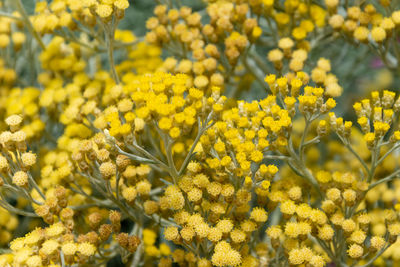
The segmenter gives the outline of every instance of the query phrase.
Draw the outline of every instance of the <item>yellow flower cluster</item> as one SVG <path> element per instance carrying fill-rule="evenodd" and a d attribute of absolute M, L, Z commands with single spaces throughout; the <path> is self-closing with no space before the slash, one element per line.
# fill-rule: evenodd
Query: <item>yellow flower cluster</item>
<path fill-rule="evenodd" d="M 395 91 L 374 89 L 368 98 L 349 95 L 349 84 L 356 83 L 349 73 L 344 74 L 335 65 L 369 68 L 365 58 L 347 59 L 346 49 L 352 45 L 367 44 L 366 52 L 374 50 L 389 69 L 397 70 L 400 58 L 396 36 L 400 19 L 395 3 L 385 0 L 375 3 L 341 3 L 336 0 L 326 0 L 322 3 L 299 0 L 208 0 L 198 9 L 183 5 L 180 1 L 157 1 L 152 17 L 145 19 L 147 33 L 143 36 L 135 35 L 142 31 L 118 23 L 136 7 L 125 0 L 58 0 L 37 2 L 33 11 L 17 0 L 14 6 L 0 5 L 0 266 L 34 267 L 99 266 L 121 263 L 125 266 L 196 266 L 200 267 L 257 266 L 396 266 L 400 264 L 400 181 L 399 130 L 400 98 Z M 357 98 L 353 106 L 355 117 L 343 108 L 349 96 Z"/>
<path fill-rule="evenodd" d="M 346 12 L 346 17 L 337 13 L 338 1 L 324 1 L 330 12 L 329 24 L 336 30 L 342 31 L 347 35 L 362 43 L 374 42 L 379 43 L 383 42 L 386 38 L 390 38 L 392 32 L 400 23 L 400 15 L 399 11 L 392 11 L 385 16 L 379 12 L 375 6 L 371 4 L 368 4 L 362 7 L 356 5 L 347 7 Z M 391 6 L 388 1 L 381 4 L 385 7 Z"/>
<path fill-rule="evenodd" d="M 46 2 L 37 2 L 35 9 L 35 14 L 32 18 L 32 24 L 35 30 L 40 33 L 53 33 L 58 30 L 60 30 L 64 27 L 73 30 L 79 27 L 77 23 L 74 19 L 77 19 L 87 27 L 93 27 L 96 23 L 96 16 L 106 21 L 112 19 L 110 18 L 115 15 L 119 19 L 124 16 L 124 10 L 128 8 L 129 4 L 127 0 L 103 1 L 92 0 L 78 1 L 63 1 L 54 1 L 49 4 Z"/>
<path fill-rule="evenodd" d="M 13 256 L 11 262 L 6 259 L 2 264 L 11 264 L 14 266 L 26 266 L 33 267 L 46 265 L 50 266 L 51 261 L 54 265 L 51 266 L 57 266 L 55 263 L 61 264 L 62 261 L 68 264 L 78 263 L 82 264 L 88 261 L 96 252 L 96 247 L 92 243 L 85 241 L 75 242 L 73 236 L 62 223 L 55 223 L 46 228 L 37 228 L 23 237 L 17 238 L 11 242 L 10 247 L 13 252 Z"/>
<path fill-rule="evenodd" d="M 398 45 L 396 39 L 396 34 L 400 25 L 400 10 L 396 10 L 397 7 L 389 1 L 380 1 L 380 5 L 375 5 L 371 3 L 364 5 L 360 5 L 356 4 L 352 6 L 346 6 L 343 13 L 338 12 L 339 6 L 339 1 L 333 0 L 324 0 L 329 13 L 329 23 L 335 33 L 343 33 L 345 38 L 354 42 L 369 45 L 377 50 L 382 61 L 388 68 L 396 68 L 398 65 Z"/>
<path fill-rule="evenodd" d="M 267 46 L 272 48 L 268 54 L 268 59 L 274 63 L 276 69 L 280 71 L 283 67 L 282 61 L 284 57 L 290 58 L 293 51 L 290 69 L 294 71 L 301 71 L 308 56 L 308 52 L 311 48 L 310 42 L 306 40 L 308 36 L 325 26 L 326 11 L 317 5 L 309 5 L 301 1 L 288 1 L 283 4 L 272 1 L 237 1 L 213 1 L 206 7 L 206 14 L 202 15 L 184 6 L 179 9 L 170 8 L 165 5 L 158 5 L 154 10 L 155 16 L 147 20 L 146 26 L 149 30 L 146 36 L 147 41 L 167 49 L 172 56 L 164 61 L 162 69 L 169 72 L 184 73 L 191 76 L 196 87 L 203 89 L 215 86 L 223 87 L 228 83 L 236 83 L 236 88 L 227 94 L 236 95 L 244 86 L 235 77 L 243 77 L 240 71 L 244 68 L 260 81 L 260 73 L 252 68 L 260 68 L 267 72 L 267 66 L 258 60 L 259 55 L 253 47 L 260 46 Z M 262 23 L 270 26 L 269 31 L 264 32 Z M 335 91 L 341 91 L 336 81 L 331 83 L 335 83 Z M 279 38 L 270 38 L 273 34 Z M 247 16 L 249 13 L 254 16 Z M 330 81 L 335 78 L 331 77 Z"/>

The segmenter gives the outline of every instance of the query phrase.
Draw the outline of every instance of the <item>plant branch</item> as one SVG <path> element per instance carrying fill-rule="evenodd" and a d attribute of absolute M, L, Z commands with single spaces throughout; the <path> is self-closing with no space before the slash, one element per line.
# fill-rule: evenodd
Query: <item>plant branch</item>
<path fill-rule="evenodd" d="M 16 1 L 17 8 L 22 17 L 22 19 L 25 23 L 29 31 L 32 35 L 37 41 L 42 49 L 43 50 L 45 50 L 46 47 L 39 35 L 35 30 L 23 5 L 21 1 L 22 0 L 16 0 L 15 3 Z"/>

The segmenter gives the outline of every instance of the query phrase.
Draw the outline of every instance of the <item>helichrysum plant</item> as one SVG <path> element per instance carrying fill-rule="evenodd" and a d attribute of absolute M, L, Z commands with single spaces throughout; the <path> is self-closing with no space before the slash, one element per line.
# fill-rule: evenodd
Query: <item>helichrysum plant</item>
<path fill-rule="evenodd" d="M 400 96 L 398 89 L 400 62 L 400 9 L 398 1 L 315 0 L 197 0 L 191 1 L 169 0 L 61 0 L 45 1 L 0 0 L 0 267 L 151 266 L 167 267 L 178 266 L 208 267 L 217 266 L 269 267 L 292 266 L 314 267 L 333 266 L 341 267 L 400 266 Z"/>

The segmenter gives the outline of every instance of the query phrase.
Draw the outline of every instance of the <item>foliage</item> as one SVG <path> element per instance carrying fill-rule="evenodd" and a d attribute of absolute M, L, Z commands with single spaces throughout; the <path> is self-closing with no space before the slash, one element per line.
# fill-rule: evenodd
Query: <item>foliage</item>
<path fill-rule="evenodd" d="M 400 14 L 397 1 L 280 0 L 138 1 L 130 4 L 127 0 L 60 0 L 36 2 L 3 0 L 0 6 L 0 236 L 0 266 L 161 266 L 314 266 L 396 266 L 400 264 L 400 204 L 399 131 L 400 99 L 398 93 L 387 89 L 397 82 L 400 63 L 399 40 Z"/>

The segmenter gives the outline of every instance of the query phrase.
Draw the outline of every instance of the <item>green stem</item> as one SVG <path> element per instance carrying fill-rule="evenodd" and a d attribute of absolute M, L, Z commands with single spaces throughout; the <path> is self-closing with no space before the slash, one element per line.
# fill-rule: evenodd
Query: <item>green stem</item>
<path fill-rule="evenodd" d="M 367 181 L 369 183 L 371 182 L 374 176 L 376 168 L 377 168 L 378 164 L 377 164 L 380 152 L 380 149 L 383 137 L 378 141 L 378 142 L 374 149 L 373 149 L 372 153 L 371 166 Z"/>
<path fill-rule="evenodd" d="M 107 32 L 108 53 L 109 63 L 113 78 L 116 84 L 119 84 L 120 82 L 117 72 L 115 68 L 114 57 L 113 52 L 114 32 L 111 30 L 110 29 L 108 34 Z"/>
<path fill-rule="evenodd" d="M 332 261 L 333 261 L 337 264 L 336 258 L 333 254 L 332 252 L 324 241 L 320 240 L 317 238 L 313 238 L 324 250 L 328 255 Z"/>
<path fill-rule="evenodd" d="M 378 253 L 371 259 L 365 264 L 358 267 L 368 267 L 372 265 L 376 259 L 384 253 L 390 246 L 390 244 L 380 250 L 379 253 Z"/>
<path fill-rule="evenodd" d="M 138 145 L 132 143 L 131 147 L 135 150 L 136 150 L 145 155 L 148 158 L 143 158 L 133 154 L 131 154 L 122 150 L 118 145 L 115 145 L 116 149 L 117 147 L 118 152 L 132 159 L 140 162 L 143 163 L 158 165 L 160 166 L 160 168 L 166 171 L 168 170 L 168 166 L 163 162 L 142 148 Z M 127 148 L 131 150 L 129 145 L 127 145 Z"/>
<path fill-rule="evenodd" d="M 2 198 L 1 200 L 0 198 L 0 206 L 9 211 L 13 213 L 14 213 L 25 216 L 30 217 L 40 217 L 37 214 L 30 212 L 22 210 L 18 208 L 16 208 L 11 205 Z"/>
<path fill-rule="evenodd" d="M 43 199 L 44 200 L 46 200 L 46 198 L 44 194 L 39 187 L 35 181 L 30 173 L 28 173 L 29 181 L 30 179 L 31 183 L 35 189 L 40 195 Z"/>
<path fill-rule="evenodd" d="M 202 126 L 199 122 L 198 126 L 198 130 L 199 129 L 196 137 L 193 143 L 189 152 L 186 156 L 184 161 L 178 173 L 179 176 L 183 174 L 190 159 L 192 158 L 193 152 L 197 145 L 201 137 L 204 133 L 208 126 L 208 122 L 209 123 L 212 116 L 212 111 L 207 117 L 206 121 L 205 121 Z"/>
<path fill-rule="evenodd" d="M 400 170 L 397 170 L 397 171 L 391 174 L 386 177 L 379 180 L 373 183 L 369 186 L 368 191 L 380 184 L 388 182 L 397 177 L 400 176 Z"/>
<path fill-rule="evenodd" d="M 396 145 L 395 145 L 391 148 L 378 160 L 376 164 L 378 165 L 383 162 L 384 159 L 388 156 L 395 150 L 399 148 L 400 148 L 400 144 Z"/>
<path fill-rule="evenodd" d="M 62 267 L 66 267 L 65 262 L 64 254 L 61 250 L 60 255 L 61 261 L 61 265 Z"/>
<path fill-rule="evenodd" d="M 286 156 L 274 155 L 264 155 L 264 159 L 279 160 L 287 160 L 290 158 Z"/>
<path fill-rule="evenodd" d="M 262 87 L 268 92 L 269 90 L 269 88 L 264 80 L 264 75 L 260 69 L 257 65 L 254 59 L 249 57 L 247 57 L 242 60 L 244 66 L 248 72 L 252 74 L 260 85 Z"/>
<path fill-rule="evenodd" d="M 29 31 L 32 35 L 38 42 L 40 46 L 44 51 L 46 47 L 39 35 L 35 30 L 32 25 L 30 21 L 29 17 L 21 1 L 22 0 L 16 0 L 16 2 L 17 8 L 20 13 L 22 17 L 22 19 L 25 23 Z"/>
<path fill-rule="evenodd" d="M 133 222 L 137 222 L 138 221 L 136 217 L 124 206 L 124 204 L 117 200 L 114 196 L 112 191 L 111 186 L 109 181 L 106 181 L 106 187 L 105 185 L 108 195 L 109 195 L 108 198 L 124 212 Z"/>
<path fill-rule="evenodd" d="M 314 187 L 321 199 L 323 197 L 318 184 L 316 180 L 310 171 L 308 170 L 303 161 L 301 161 L 299 157 L 294 150 L 292 140 L 293 139 L 289 138 L 287 149 L 291 157 L 292 163 L 288 159 L 287 161 L 289 165 L 295 173 L 304 178 Z"/>
<path fill-rule="evenodd" d="M 94 52 L 105 52 L 104 48 L 99 48 L 90 46 L 90 45 L 83 42 L 78 39 L 72 34 L 68 35 L 65 31 L 62 30 L 61 32 L 54 32 L 53 34 L 57 36 L 59 36 L 70 42 L 76 43 L 85 48 L 89 49 Z"/>
<path fill-rule="evenodd" d="M 349 142 L 345 140 L 339 135 L 338 136 L 342 142 L 345 146 L 357 159 L 361 164 L 365 170 L 368 175 L 370 172 L 370 170 L 367 164 L 366 163 L 355 150 L 354 150 Z"/>
<path fill-rule="evenodd" d="M 172 147 L 173 143 L 172 140 L 169 140 L 169 137 L 165 135 L 164 140 L 164 144 L 166 144 L 166 152 L 169 169 L 169 172 L 173 179 L 175 185 L 177 184 L 177 180 L 179 176 L 179 175 L 175 166 L 175 165 L 172 152 Z"/>
<path fill-rule="evenodd" d="M 305 126 L 301 140 L 299 147 L 299 156 L 300 162 L 304 162 L 304 145 L 306 136 L 308 133 L 309 128 L 310 124 L 310 122 L 306 117 L 305 119 Z"/>

